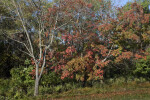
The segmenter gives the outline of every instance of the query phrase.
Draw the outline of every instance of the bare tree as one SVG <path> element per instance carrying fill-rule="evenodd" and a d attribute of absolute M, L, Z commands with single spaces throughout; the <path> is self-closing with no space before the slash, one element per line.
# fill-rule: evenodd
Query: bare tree
<path fill-rule="evenodd" d="M 38 94 L 39 82 L 44 69 L 45 63 L 45 58 L 47 50 L 49 49 L 53 41 L 54 34 L 52 33 L 48 34 L 52 37 L 49 40 L 49 44 L 46 44 L 48 45 L 42 43 L 44 30 L 45 26 L 44 28 L 44 20 L 43 22 L 42 17 L 45 13 L 45 12 L 41 7 L 42 1 L 39 0 L 38 4 L 32 0 L 33 1 L 29 0 L 28 0 L 32 5 L 37 13 L 37 15 L 35 15 L 35 17 L 37 21 L 36 23 L 39 25 L 37 25 L 38 27 L 38 31 L 37 29 L 38 37 L 38 41 L 39 41 L 38 45 L 39 53 L 38 52 L 35 56 L 33 45 L 32 40 L 30 36 L 30 34 L 28 30 L 28 24 L 31 22 L 27 22 L 25 18 L 24 17 L 24 13 L 21 7 L 19 2 L 15 2 L 15 0 L 12 0 L 14 6 L 16 10 L 15 11 L 21 22 L 23 29 L 25 32 L 27 44 L 20 42 L 21 43 L 24 45 L 27 51 L 28 52 L 24 51 L 23 52 L 27 54 L 31 57 L 32 57 L 35 63 L 36 69 L 36 71 L 35 76 L 36 74 L 35 81 L 35 87 L 34 96 L 37 96 Z M 41 70 L 39 73 L 39 65 L 41 62 L 41 60 L 43 60 L 41 68 Z M 57 24 L 57 20 L 56 18 L 56 23 L 54 24 Z M 41 51 L 44 50 L 44 52 Z M 34 27 L 29 27 L 32 28 Z"/>
<path fill-rule="evenodd" d="M 7 36 L 8 38 L 17 42 L 23 45 L 25 49 L 26 50 L 18 49 L 22 52 L 30 56 L 33 60 L 35 64 L 36 68 L 35 75 L 35 85 L 34 96 L 37 96 L 38 94 L 39 86 L 39 82 L 41 78 L 45 66 L 46 60 L 46 53 L 49 51 L 47 50 L 51 50 L 51 46 L 54 40 L 54 35 L 56 31 L 57 30 L 67 24 L 65 24 L 58 26 L 57 23 L 58 23 L 59 11 L 55 12 L 55 15 L 51 16 L 53 20 L 52 22 L 46 22 L 46 20 L 44 20 L 44 17 L 47 12 L 47 7 L 46 9 L 44 8 L 45 6 L 43 5 L 49 2 L 45 0 L 12 0 L 11 4 L 12 3 L 14 9 L 13 12 L 9 5 L 8 6 L 6 2 L 9 0 L 4 0 L 4 5 L 8 7 L 8 8 L 11 12 L 15 13 L 15 21 L 16 19 L 21 23 L 22 29 L 19 29 L 24 32 L 25 37 L 25 41 L 21 41 L 20 39 L 12 38 L 8 36 Z M 22 2 L 29 7 L 30 5 L 30 7 L 29 11 L 31 12 L 33 19 L 28 20 L 25 16 L 26 14 L 26 10 L 23 6 L 22 8 Z M 34 49 L 33 42 L 35 40 L 39 41 L 38 42 L 37 47 L 38 47 L 38 51 Z M 44 23 L 53 24 L 51 28 L 47 28 Z M 31 31 L 35 34 L 37 38 L 31 36 Z M 33 22 L 34 21 L 35 26 L 31 26 L 34 24 L 29 24 Z M 44 34 L 47 32 L 48 36 Z M 41 70 L 39 72 L 39 68 L 40 66 Z M 14 16 L 9 18 L 13 18 L 14 20 Z M 52 6 L 51 8 L 53 8 Z"/>

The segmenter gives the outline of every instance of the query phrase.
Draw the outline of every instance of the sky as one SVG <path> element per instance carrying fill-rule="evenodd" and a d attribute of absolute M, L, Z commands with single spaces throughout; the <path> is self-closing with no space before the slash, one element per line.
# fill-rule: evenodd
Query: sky
<path fill-rule="evenodd" d="M 133 1 L 131 0 L 112 0 L 115 5 L 115 6 L 119 6 L 120 7 L 125 5 L 128 1 Z M 49 0 L 47 1 L 51 1 L 53 0 Z"/>
<path fill-rule="evenodd" d="M 125 5 L 127 2 L 131 1 L 133 0 L 112 0 L 112 1 L 115 5 L 116 6 L 120 7 Z"/>
<path fill-rule="evenodd" d="M 135 1 L 133 0 L 112 0 L 115 5 L 116 6 L 120 7 L 125 5 L 126 3 L 130 1 Z M 149 11 L 150 9 L 150 4 L 149 6 Z"/>

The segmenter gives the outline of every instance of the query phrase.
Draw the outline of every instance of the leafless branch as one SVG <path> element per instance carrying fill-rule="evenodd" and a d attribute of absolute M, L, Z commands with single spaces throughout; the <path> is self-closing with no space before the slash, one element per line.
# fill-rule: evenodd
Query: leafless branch
<path fill-rule="evenodd" d="M 40 79 L 44 69 L 46 61 L 45 62 L 46 58 L 45 56 L 46 56 L 47 49 L 45 49 L 43 56 L 43 62 L 41 70 L 39 77 L 39 79 Z"/>
<path fill-rule="evenodd" d="M 20 19 L 26 34 L 28 42 L 29 42 L 30 47 L 32 55 L 33 55 L 33 47 L 30 39 L 29 34 L 25 26 L 25 23 L 22 18 L 17 6 L 14 0 L 13 1 L 13 3 L 16 9 L 16 11 Z M 20 8 L 19 6 L 20 10 L 22 9 Z"/>
<path fill-rule="evenodd" d="M 14 41 L 24 45 L 27 50 L 28 51 L 30 56 L 32 57 L 34 57 L 30 55 L 32 55 L 29 49 L 25 43 L 15 39 L 11 38 L 8 36 L 4 34 L 7 38 Z"/>
<path fill-rule="evenodd" d="M 114 45 L 114 43 L 111 47 L 111 49 L 110 49 L 108 54 L 105 59 L 102 60 L 102 62 L 105 62 L 109 56 L 111 52 Z"/>
<path fill-rule="evenodd" d="M 17 48 L 18 50 L 30 56 L 30 57 L 34 57 L 33 56 L 25 51 L 21 50 L 22 49 Z"/>

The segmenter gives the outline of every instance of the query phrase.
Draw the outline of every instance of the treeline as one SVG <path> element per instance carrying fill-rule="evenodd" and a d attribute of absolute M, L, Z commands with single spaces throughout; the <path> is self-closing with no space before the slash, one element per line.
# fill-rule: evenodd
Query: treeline
<path fill-rule="evenodd" d="M 9 98 L 22 99 L 25 95 L 29 96 L 41 94 L 48 94 L 57 93 L 80 87 L 93 86 L 96 84 L 107 84 L 111 80 L 115 81 L 118 78 L 123 77 L 125 82 L 141 79 L 148 81 L 150 80 L 150 11 L 149 7 L 150 3 L 148 0 L 139 0 L 136 2 L 130 2 L 120 8 L 115 7 L 111 1 L 107 0 L 59 0 L 49 1 L 45 0 L 41 1 L 27 0 L 5 0 L 0 2 L 0 42 L 0 60 L 1 58 L 0 67 L 0 89 L 0 98 L 4 99 Z"/>

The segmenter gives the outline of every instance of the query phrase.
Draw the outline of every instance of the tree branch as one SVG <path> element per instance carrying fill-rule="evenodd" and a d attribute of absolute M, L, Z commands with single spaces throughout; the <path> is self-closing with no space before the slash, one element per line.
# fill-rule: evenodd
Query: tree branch
<path fill-rule="evenodd" d="M 110 49 L 108 54 L 105 59 L 104 59 L 100 62 L 105 62 L 109 56 L 111 52 L 114 45 L 114 43 L 111 47 L 111 49 Z"/>
<path fill-rule="evenodd" d="M 29 49 L 25 43 L 18 40 L 16 40 L 12 38 L 9 37 L 3 33 L 3 35 L 7 37 L 9 39 L 19 43 L 24 45 L 28 52 L 29 52 L 28 56 L 29 55 L 32 57 L 34 57 L 30 55 L 32 55 Z"/>
<path fill-rule="evenodd" d="M 34 56 L 33 51 L 33 47 L 30 39 L 29 34 L 25 26 L 25 23 L 22 18 L 19 11 L 17 6 L 14 0 L 13 1 L 14 5 L 16 9 L 18 15 L 20 19 L 24 29 L 27 36 L 27 37 L 30 47 L 32 55 Z M 20 6 L 19 9 L 21 10 Z"/>

